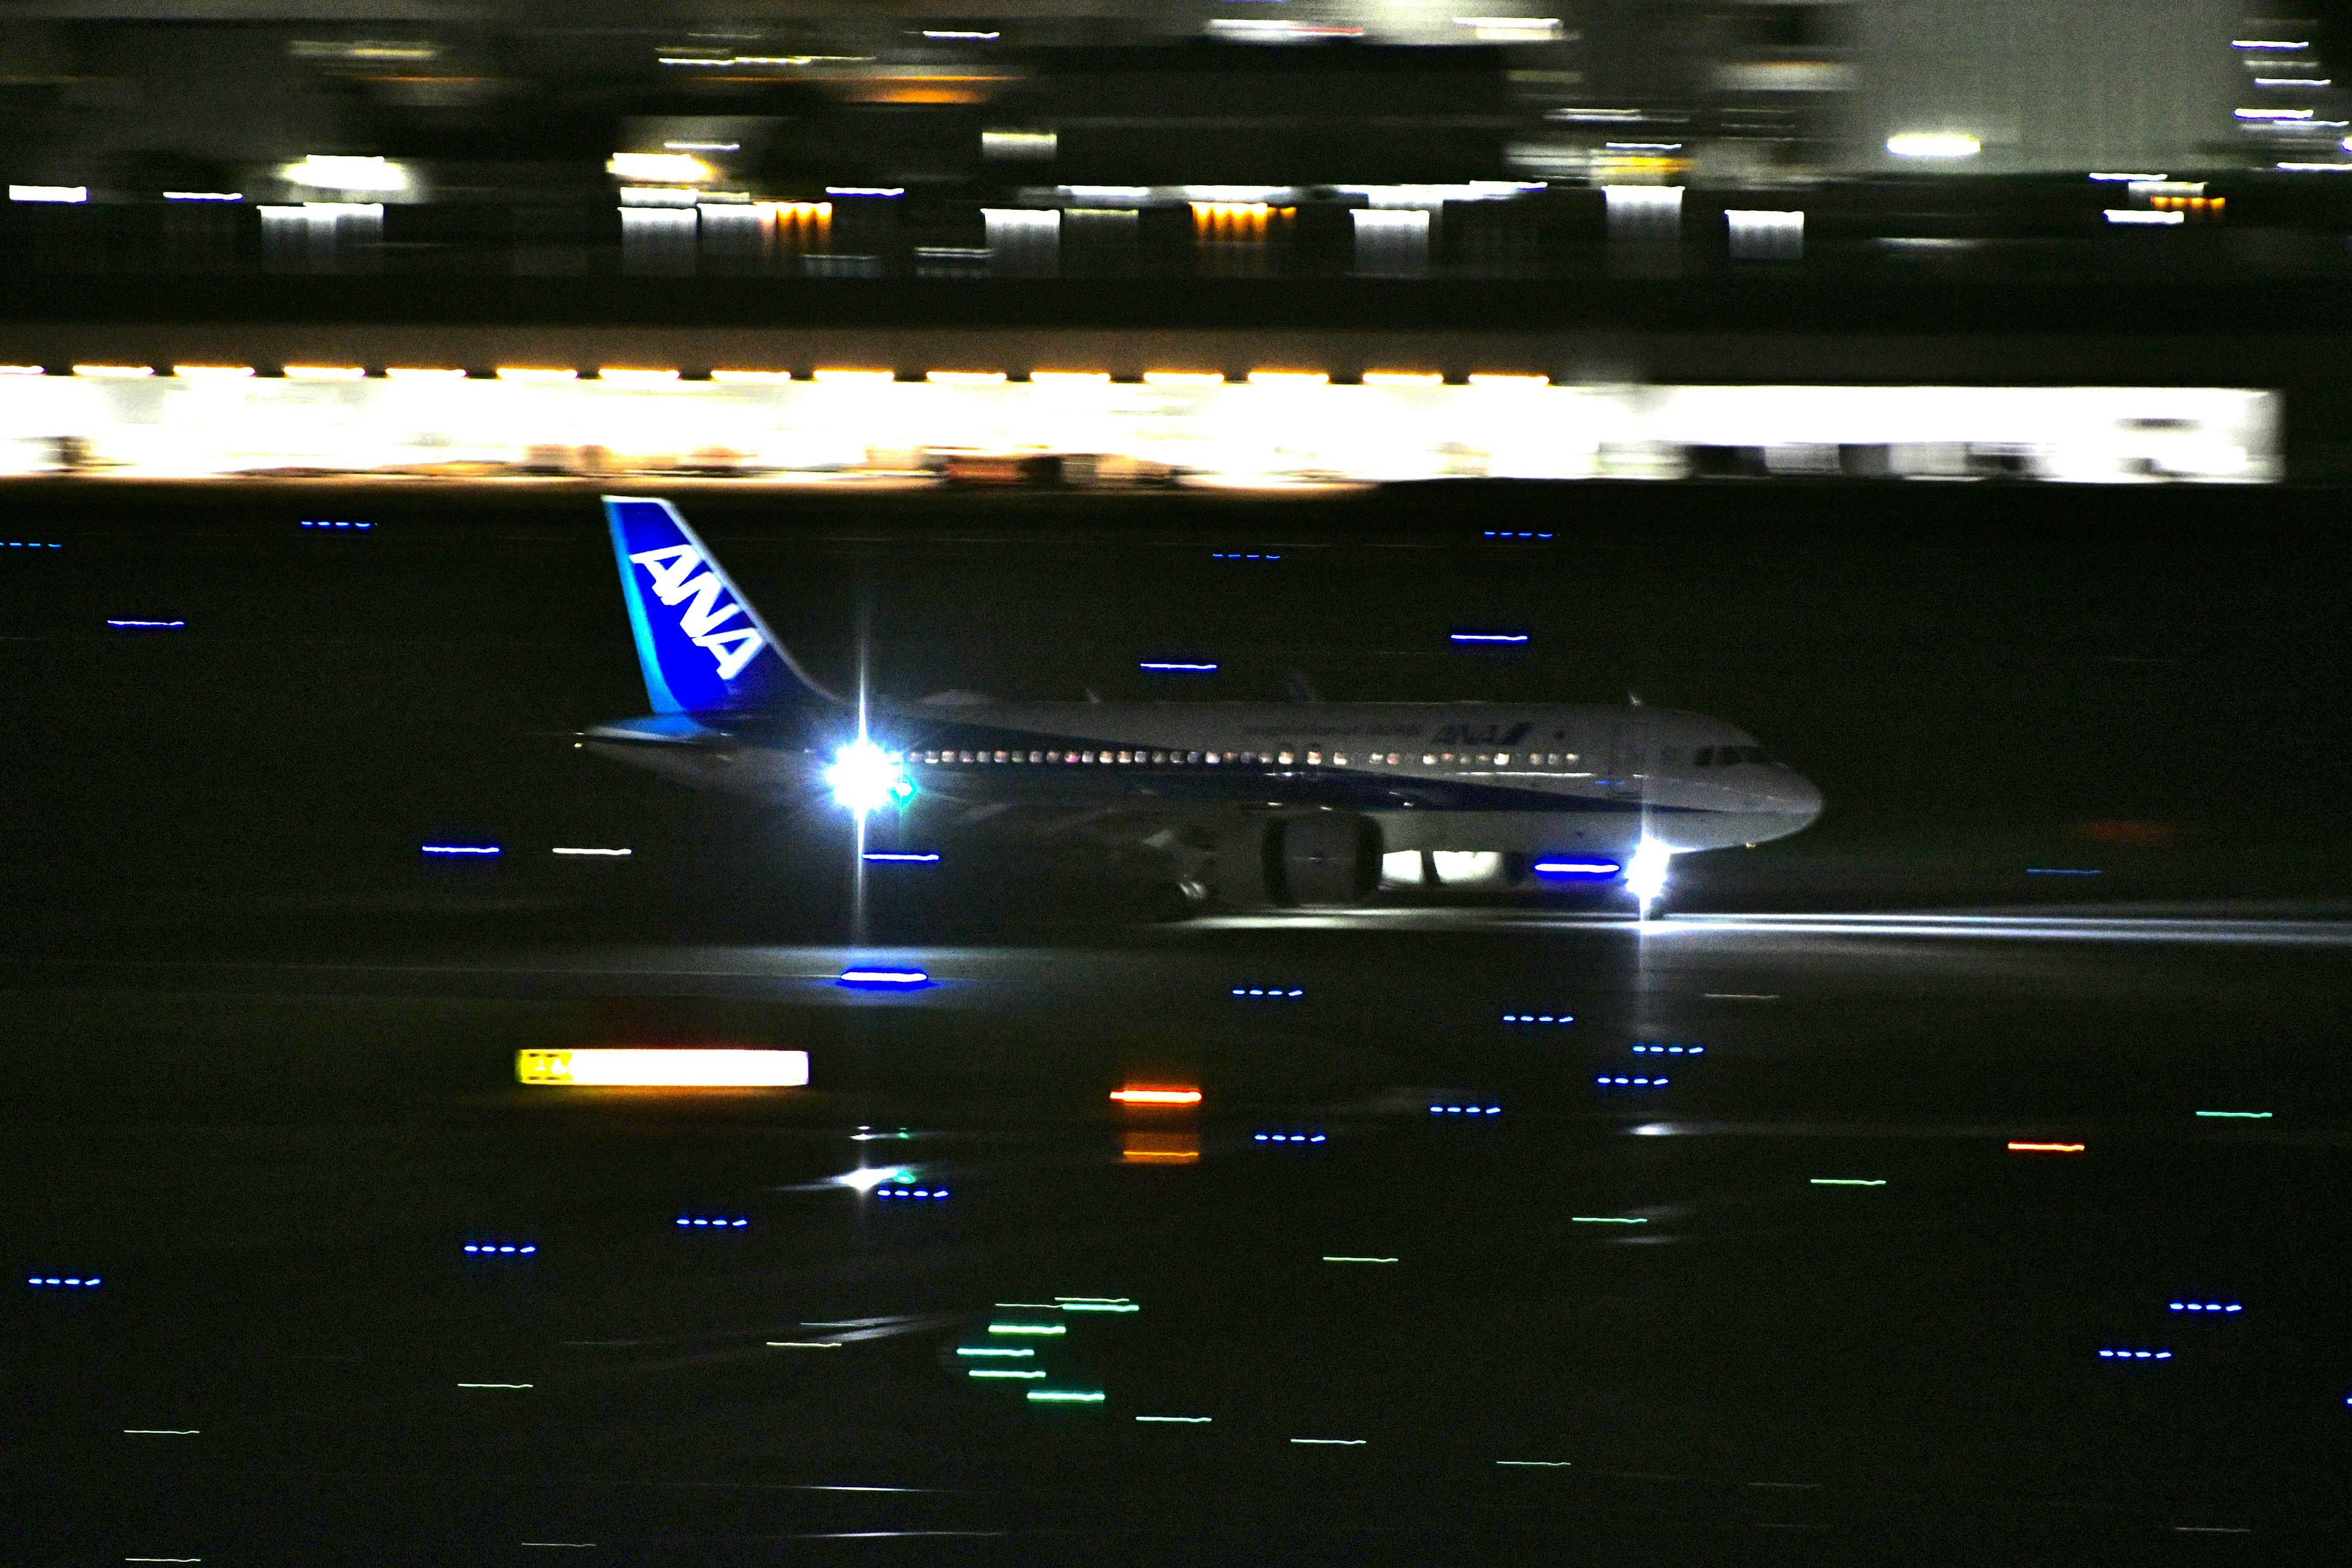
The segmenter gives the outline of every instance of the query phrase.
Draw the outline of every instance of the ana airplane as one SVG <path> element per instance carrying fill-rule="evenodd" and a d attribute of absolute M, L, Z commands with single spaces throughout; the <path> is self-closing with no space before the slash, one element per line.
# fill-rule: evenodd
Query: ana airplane
<path fill-rule="evenodd" d="M 1345 906 L 1370 900 L 1384 886 L 1439 881 L 1508 886 L 1528 878 L 1621 885 L 1647 912 L 1675 854 L 1758 843 L 1800 832 L 1821 814 L 1820 791 L 1730 724 L 1696 714 L 1645 707 L 1289 702 L 1001 703 L 959 692 L 905 704 L 843 699 L 798 664 L 674 507 L 660 499 L 608 497 L 604 503 L 653 714 L 589 728 L 580 739 L 593 752 L 696 786 L 775 799 L 823 793 L 862 821 L 872 813 L 942 805 L 965 826 L 1057 835 L 1153 855 L 1191 903 L 1256 908 Z"/>

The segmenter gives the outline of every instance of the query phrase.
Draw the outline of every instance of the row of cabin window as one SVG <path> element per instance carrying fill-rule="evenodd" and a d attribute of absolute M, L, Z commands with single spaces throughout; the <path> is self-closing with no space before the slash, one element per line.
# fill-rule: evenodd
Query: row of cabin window
<path fill-rule="evenodd" d="M 1295 765 L 1296 752 L 1290 749 L 1269 752 L 1129 751 L 1012 752 L 926 750 L 920 756 L 925 764 L 1113 764 L 1178 765 L 1257 764 Z M 1423 753 L 1423 765 L 1510 766 L 1515 753 Z M 1572 767 L 1579 760 L 1579 753 L 1524 753 L 1519 762 L 1525 767 Z M 1401 765 L 1401 752 L 1372 753 L 1366 758 L 1366 765 Z M 1321 766 L 1326 761 L 1323 752 L 1310 749 L 1304 753 L 1307 766 Z M 1348 753 L 1333 752 L 1328 760 L 1334 766 L 1350 765 Z"/>

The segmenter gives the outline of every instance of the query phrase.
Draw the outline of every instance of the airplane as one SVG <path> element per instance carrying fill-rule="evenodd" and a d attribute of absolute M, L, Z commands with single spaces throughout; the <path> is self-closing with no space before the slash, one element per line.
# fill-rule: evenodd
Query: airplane
<path fill-rule="evenodd" d="M 1387 888 L 1433 882 L 1598 884 L 1631 894 L 1643 917 L 1663 892 L 1674 856 L 1783 838 L 1813 824 L 1823 807 L 1820 790 L 1733 725 L 1698 714 L 1643 706 L 1441 703 L 998 701 L 959 691 L 904 703 L 837 695 L 800 665 L 674 506 L 660 498 L 606 496 L 603 502 L 652 714 L 591 726 L 578 736 L 584 750 L 696 787 L 781 801 L 828 796 L 863 826 L 873 813 L 947 806 L 960 826 L 1140 850 L 1166 870 L 1189 908 L 1318 909 L 1365 904 Z"/>

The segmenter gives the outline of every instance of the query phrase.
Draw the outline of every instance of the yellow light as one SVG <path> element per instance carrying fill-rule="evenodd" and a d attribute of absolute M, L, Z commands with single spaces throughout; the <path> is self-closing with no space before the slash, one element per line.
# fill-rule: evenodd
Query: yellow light
<path fill-rule="evenodd" d="M 497 367 L 496 375 L 499 380 L 521 383 L 558 383 L 576 380 L 578 376 L 577 369 L 547 367 Z"/>
<path fill-rule="evenodd" d="M 1004 372 L 930 371 L 926 374 L 926 381 L 933 384 L 968 386 L 1001 385 L 1008 379 Z"/>
<path fill-rule="evenodd" d="M 681 377 L 677 369 L 641 369 L 602 367 L 598 373 L 600 380 L 616 384 L 640 386 L 660 385 L 677 383 Z"/>
<path fill-rule="evenodd" d="M 667 184 L 698 184 L 713 178 L 714 171 L 700 160 L 685 153 L 622 153 L 614 154 L 607 163 L 607 173 L 620 179 Z"/>
<path fill-rule="evenodd" d="M 77 376 L 101 379 L 138 379 L 153 375 L 153 367 L 146 365 L 106 364 L 89 364 L 77 363 L 72 366 L 72 374 Z"/>
<path fill-rule="evenodd" d="M 174 377 L 186 380 L 234 380 L 250 378 L 256 374 L 253 366 L 247 365 L 188 364 L 173 364 L 172 374 Z"/>
<path fill-rule="evenodd" d="M 763 370 L 720 369 L 710 372 L 710 379 L 715 383 L 747 384 L 788 383 L 794 379 L 791 371 Z"/>
<path fill-rule="evenodd" d="M 291 380 L 330 382 L 346 382 L 362 380 L 365 374 L 364 367 L 356 366 L 302 365 L 289 364 L 283 367 L 284 377 Z"/>
<path fill-rule="evenodd" d="M 1443 373 L 1426 372 L 1368 371 L 1360 377 L 1364 385 L 1394 387 L 1443 385 L 1444 380 Z"/>
<path fill-rule="evenodd" d="M 757 1088 L 805 1086 L 809 1081 L 809 1058 L 806 1051 L 750 1048 L 667 1048 L 599 1047 L 567 1050 L 521 1050 L 517 1055 L 517 1078 L 520 1083 L 536 1086 L 681 1087 Z"/>
<path fill-rule="evenodd" d="M 438 367 L 388 367 L 384 374 L 393 381 L 436 382 L 462 379 L 468 374 L 464 369 Z"/>
<path fill-rule="evenodd" d="M 1126 1163 L 1197 1163 L 1201 1156 L 1197 1133 L 1128 1132 L 1122 1139 L 1121 1158 Z"/>
<path fill-rule="evenodd" d="M 1163 1088 L 1127 1087 L 1110 1093 L 1109 1098 L 1115 1101 L 1131 1105 L 1197 1105 L 1202 1100 L 1202 1091 L 1194 1088 Z"/>
<path fill-rule="evenodd" d="M 1247 378 L 1250 385 L 1318 386 L 1328 384 L 1330 378 L 1326 372 L 1314 372 L 1266 370 L 1252 370 Z"/>
<path fill-rule="evenodd" d="M 1503 388 L 1537 388 L 1549 386 L 1550 383 L 1549 375 L 1522 374 L 1474 374 L 1467 378 L 1470 385 Z"/>
<path fill-rule="evenodd" d="M 37 376 L 47 374 L 44 366 L 37 365 L 7 364 L 0 366 L 0 376 L 19 376 L 29 375 Z"/>
<path fill-rule="evenodd" d="M 1032 371 L 1028 378 L 1033 384 L 1054 386 L 1098 385 L 1108 384 L 1112 378 L 1108 373 L 1095 371 Z"/>
<path fill-rule="evenodd" d="M 1223 385 L 1226 378 L 1220 372 L 1146 372 L 1141 379 L 1146 384 L 1165 387 L 1207 387 Z"/>
<path fill-rule="evenodd" d="M 887 370 L 822 368 L 814 371 L 814 379 L 820 384 L 879 384 L 896 382 L 896 372 Z"/>

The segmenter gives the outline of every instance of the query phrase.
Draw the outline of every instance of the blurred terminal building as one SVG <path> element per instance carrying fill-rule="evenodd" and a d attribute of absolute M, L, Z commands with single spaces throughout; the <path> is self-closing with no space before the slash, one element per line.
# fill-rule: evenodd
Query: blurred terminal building
<path fill-rule="evenodd" d="M 1545 276 L 1599 248 L 1630 269 L 1675 269 L 1693 233 L 1735 260 L 1795 263 L 1846 237 L 1933 242 L 1941 232 L 2088 243 L 2118 223 L 2179 228 L 2221 216 L 2200 180 L 2314 188 L 2351 165 L 2346 96 L 2328 77 L 2325 19 L 2256 16 L 2234 0 L 998 0 L 918 5 L 828 0 L 0 0 L 0 158 L 10 190 L 0 246 L 16 269 L 570 274 L 992 277 L 1220 273 Z"/>
<path fill-rule="evenodd" d="M 2273 279 L 2352 277 L 2352 101 L 2330 77 L 2328 17 L 2262 17 L 2231 0 L 0 0 L 0 472 L 144 475 L 929 472 L 941 453 L 1073 458 L 1062 471 L 1271 479 L 1753 475 L 2267 480 L 2293 461 L 2352 472 L 2352 358 L 2315 345 L 2315 287 L 2283 314 Z"/>

